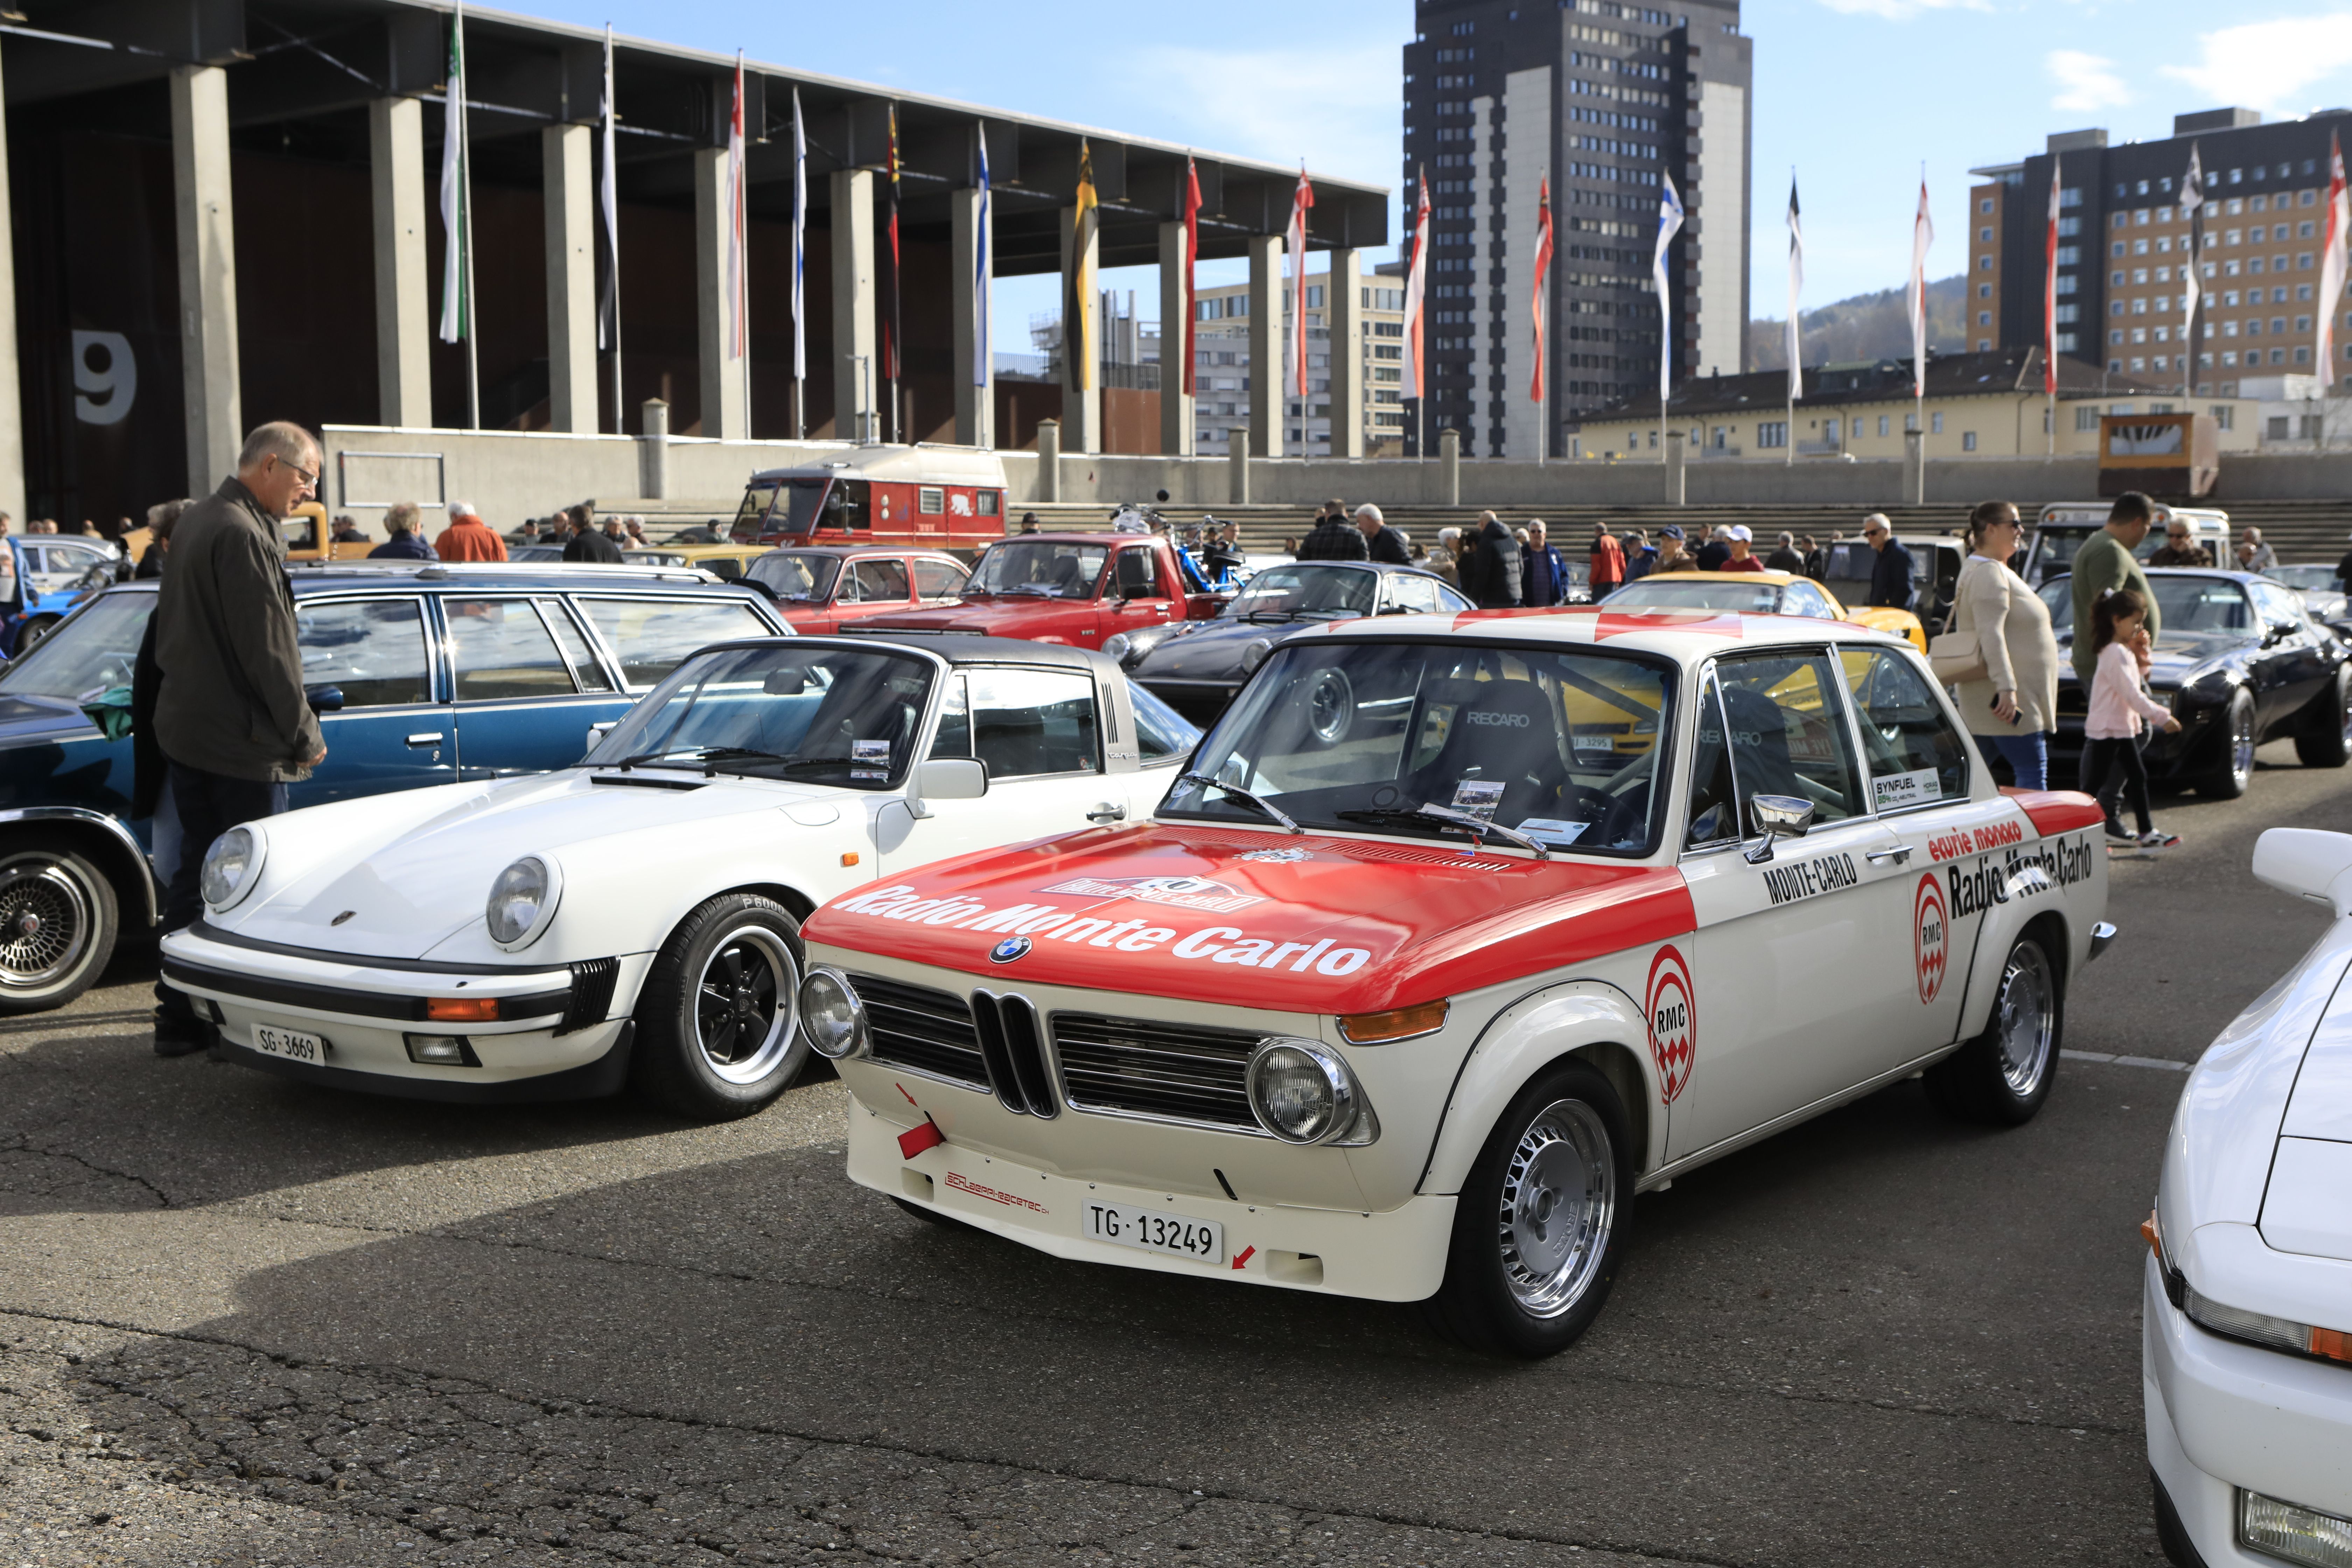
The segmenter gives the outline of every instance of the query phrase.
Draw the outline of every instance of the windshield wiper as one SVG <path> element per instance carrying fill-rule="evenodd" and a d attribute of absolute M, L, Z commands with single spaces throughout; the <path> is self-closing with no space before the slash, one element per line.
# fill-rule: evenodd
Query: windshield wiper
<path fill-rule="evenodd" d="M 1181 774 L 1178 783 L 1192 783 L 1205 789 L 1217 789 L 1252 807 L 1281 825 L 1288 833 L 1303 835 L 1305 831 L 1297 821 L 1273 805 L 1244 788 L 1196 773 Z"/>
<path fill-rule="evenodd" d="M 1459 810 L 1433 804 L 1424 804 L 1408 808 L 1355 809 L 1334 813 L 1340 820 L 1373 823 L 1409 821 L 1422 821 L 1456 827 L 1470 833 L 1475 842 L 1489 835 L 1530 851 L 1538 859 L 1549 860 L 1549 847 L 1531 837 Z"/>
<path fill-rule="evenodd" d="M 704 764 L 706 775 L 714 775 L 718 770 L 712 765 L 720 759 L 756 759 L 789 763 L 796 760 L 789 756 L 760 749 L 737 746 L 715 746 L 701 748 L 700 760 Z"/>

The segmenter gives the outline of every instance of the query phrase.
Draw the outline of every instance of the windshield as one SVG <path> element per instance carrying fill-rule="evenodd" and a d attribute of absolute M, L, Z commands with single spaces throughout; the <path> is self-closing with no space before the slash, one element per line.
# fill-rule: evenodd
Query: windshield
<path fill-rule="evenodd" d="M 1609 608 L 1668 607 L 1749 614 L 1778 614 L 1783 591 L 1780 584 L 1767 582 L 1751 584 L 1675 579 L 1643 579 L 1620 588 L 1609 596 Z"/>
<path fill-rule="evenodd" d="M 584 764 L 598 768 L 631 765 L 704 770 L 873 789 L 893 787 L 902 781 L 913 757 L 933 679 L 933 665 L 916 655 L 874 649 L 814 647 L 763 647 L 713 649 L 685 660 L 589 752 Z"/>
<path fill-rule="evenodd" d="M 779 552 L 760 557 L 751 563 L 747 575 L 773 591 L 779 598 L 790 601 L 821 602 L 827 598 L 840 569 L 840 558 L 812 552 Z"/>
<path fill-rule="evenodd" d="M 772 483 L 754 483 L 748 486 L 735 520 L 735 531 L 753 536 L 760 531 L 780 487 Z"/>
<path fill-rule="evenodd" d="M 814 477 L 750 485 L 731 530 L 734 539 L 748 542 L 773 533 L 807 533 L 814 528 L 819 504 L 829 480 Z"/>
<path fill-rule="evenodd" d="M 2334 591 L 2336 584 L 2336 568 L 2320 563 L 2273 566 L 2265 574 L 2299 591 Z"/>
<path fill-rule="evenodd" d="M 2031 581 L 2042 582 L 2053 574 L 2071 572 L 2073 560 L 2084 543 L 2104 525 L 2056 526 L 2044 525 L 2036 534 L 2027 564 L 2027 576 Z M 2152 527 L 2140 544 L 2130 551 L 2134 557 L 2145 564 L 2165 543 L 2167 536 L 2161 528 Z"/>
<path fill-rule="evenodd" d="M 1137 730 L 1139 756 L 1143 766 L 1177 759 L 1188 754 L 1202 737 L 1202 731 L 1148 689 L 1129 679 L 1126 683 Z"/>
<path fill-rule="evenodd" d="M 1280 647 L 1195 752 L 1192 773 L 1241 787 L 1307 827 L 1465 841 L 1465 830 L 1414 814 L 1423 805 L 1462 812 L 1576 853 L 1644 855 L 1654 843 L 1666 789 L 1654 786 L 1672 689 L 1669 670 L 1628 656 L 1435 643 L 1323 640 Z M 1268 815 L 1211 785 L 1179 781 L 1161 809 L 1171 816 L 1266 825 Z"/>
<path fill-rule="evenodd" d="M 1013 541 L 991 545 L 983 554 L 965 592 L 996 595 L 1020 594 L 1074 598 L 1092 597 L 1108 551 L 1101 544 L 1038 541 Z"/>
<path fill-rule="evenodd" d="M 2244 591 L 2239 584 L 2226 578 L 2183 574 L 2158 574 L 2150 576 L 2163 641 L 2179 633 L 2246 632 L 2256 623 Z M 2051 614 L 2053 630 L 2066 633 L 2074 627 L 2071 576 L 2044 583 L 2038 592 Z"/>
<path fill-rule="evenodd" d="M 1258 617 L 1284 619 L 1314 616 L 1367 616 L 1372 613 L 1379 584 L 1379 574 L 1347 567 L 1305 564 L 1276 567 L 1255 575 L 1242 592 L 1220 612 L 1224 618 L 1244 620 Z"/>
<path fill-rule="evenodd" d="M 109 688 L 130 685 L 137 648 L 159 595 L 151 592 L 122 592 L 102 595 L 60 624 L 32 650 L 0 671 L 0 693 L 91 700 Z"/>

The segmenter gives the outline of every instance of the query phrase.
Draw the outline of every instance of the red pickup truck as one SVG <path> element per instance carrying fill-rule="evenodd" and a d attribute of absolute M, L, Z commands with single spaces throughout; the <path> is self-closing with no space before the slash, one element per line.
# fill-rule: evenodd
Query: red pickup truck
<path fill-rule="evenodd" d="M 858 620 L 859 630 L 963 631 L 1098 649 L 1113 635 L 1175 622 L 1213 618 L 1223 603 L 1186 556 L 1160 536 L 1114 533 L 1041 533 L 1016 535 L 991 544 L 980 558 L 957 603 L 935 608 L 875 616 Z"/>

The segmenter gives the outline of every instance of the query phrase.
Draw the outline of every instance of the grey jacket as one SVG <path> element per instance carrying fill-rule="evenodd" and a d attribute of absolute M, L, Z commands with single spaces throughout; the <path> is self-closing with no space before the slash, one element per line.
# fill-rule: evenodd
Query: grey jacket
<path fill-rule="evenodd" d="M 156 612 L 156 658 L 163 673 L 153 727 L 165 756 L 183 765 L 222 775 L 262 782 L 295 782 L 309 777 L 307 761 L 323 745 L 320 729 L 305 696 L 293 602 L 278 529 L 247 489 L 233 477 L 183 514 L 172 535 L 172 570 L 163 576 Z"/>

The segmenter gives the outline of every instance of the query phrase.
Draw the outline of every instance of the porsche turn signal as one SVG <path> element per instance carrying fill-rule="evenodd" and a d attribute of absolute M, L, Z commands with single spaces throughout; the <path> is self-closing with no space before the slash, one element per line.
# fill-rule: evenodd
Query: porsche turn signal
<path fill-rule="evenodd" d="M 497 998 L 483 997 L 479 998 L 430 998 L 425 1003 L 425 1016 L 428 1020 L 448 1022 L 496 1022 L 499 1016 L 499 1004 Z"/>
<path fill-rule="evenodd" d="M 1382 1012 L 1340 1016 L 1338 1020 L 1341 1035 L 1349 1044 L 1363 1045 L 1397 1041 L 1433 1033 L 1442 1028 L 1447 1016 L 1449 1003 L 1444 999 L 1410 1007 Z"/>

